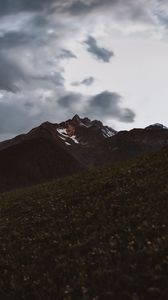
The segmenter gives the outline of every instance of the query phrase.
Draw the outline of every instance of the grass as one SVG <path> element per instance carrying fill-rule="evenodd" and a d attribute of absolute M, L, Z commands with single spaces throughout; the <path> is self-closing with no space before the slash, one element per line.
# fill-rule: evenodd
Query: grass
<path fill-rule="evenodd" d="M 125 300 L 164 300 L 168 299 L 168 220 L 167 216 L 168 206 L 168 151 L 165 149 L 159 153 L 111 167 L 91 170 L 87 172 L 37 186 L 0 195 L 0 268 L 1 272 L 0 279 L 0 299 L 34 299 L 41 300 L 45 299 L 62 300 L 100 300 L 104 299 Z"/>

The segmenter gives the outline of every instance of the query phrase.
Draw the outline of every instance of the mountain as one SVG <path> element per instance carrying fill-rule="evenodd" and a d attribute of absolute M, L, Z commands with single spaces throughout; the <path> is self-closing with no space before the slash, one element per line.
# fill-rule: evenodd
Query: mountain
<path fill-rule="evenodd" d="M 88 300 L 92 299 L 119 300 L 166 300 L 168 293 L 167 277 L 168 263 L 168 220 L 167 216 L 168 206 L 168 147 L 156 153 L 104 168 L 97 168 L 78 174 L 33 187 L 6 193 L 0 195 L 0 234 L 1 238 L 0 249 L 0 264 L 1 268 L 0 289 L 0 299 L 27 299 Z"/>
<path fill-rule="evenodd" d="M 113 164 L 117 162 L 132 158 L 136 156 L 154 152 L 168 145 L 168 129 L 162 125 L 156 124 L 150 126 L 144 129 L 134 129 L 130 131 L 123 131 L 117 132 L 109 126 L 104 126 L 101 122 L 96 120 L 92 121 L 87 118 L 80 118 L 77 114 L 73 118 L 63 122 L 54 124 L 46 122 L 35 128 L 26 134 L 20 135 L 12 139 L 0 143 L 0 191 L 9 190 L 15 188 L 27 186 L 53 179 L 70 175 L 74 173 L 83 171 L 89 168 L 97 166 Z"/>

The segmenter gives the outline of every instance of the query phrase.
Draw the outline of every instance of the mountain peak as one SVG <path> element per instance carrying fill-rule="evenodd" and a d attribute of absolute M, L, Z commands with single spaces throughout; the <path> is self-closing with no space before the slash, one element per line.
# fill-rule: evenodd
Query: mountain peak
<path fill-rule="evenodd" d="M 72 121 L 80 121 L 81 119 L 79 115 L 77 114 L 76 113 L 72 119 Z"/>
<path fill-rule="evenodd" d="M 145 129 L 149 130 L 162 129 L 167 129 L 168 131 L 168 128 L 162 124 L 158 123 L 154 123 L 156 124 L 152 124 L 146 127 Z"/>

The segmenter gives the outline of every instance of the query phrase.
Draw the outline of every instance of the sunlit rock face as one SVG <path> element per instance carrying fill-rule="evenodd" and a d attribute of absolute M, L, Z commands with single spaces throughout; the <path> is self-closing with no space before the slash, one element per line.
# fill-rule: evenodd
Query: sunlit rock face
<path fill-rule="evenodd" d="M 68 127 L 66 129 L 68 136 L 70 136 L 71 137 L 75 135 L 75 128 L 72 124 L 68 124 Z"/>

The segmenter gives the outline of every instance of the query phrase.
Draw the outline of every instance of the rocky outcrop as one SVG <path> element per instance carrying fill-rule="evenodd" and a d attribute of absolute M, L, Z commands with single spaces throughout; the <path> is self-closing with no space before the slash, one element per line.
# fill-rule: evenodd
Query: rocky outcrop
<path fill-rule="evenodd" d="M 76 132 L 75 128 L 76 127 L 72 125 L 74 124 L 68 124 L 67 129 L 66 127 L 66 131 L 69 137 L 70 136 L 71 137 L 75 135 L 75 130 Z"/>

